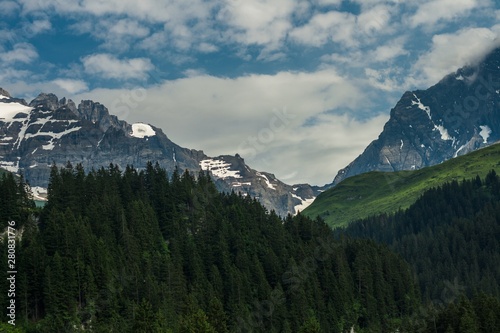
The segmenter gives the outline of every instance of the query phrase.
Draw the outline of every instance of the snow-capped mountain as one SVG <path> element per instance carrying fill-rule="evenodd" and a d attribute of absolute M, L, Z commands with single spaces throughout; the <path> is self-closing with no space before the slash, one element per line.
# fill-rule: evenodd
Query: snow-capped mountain
<path fill-rule="evenodd" d="M 200 165 L 203 170 L 209 170 L 212 174 L 215 180 L 216 185 L 220 191 L 228 192 L 232 190 L 239 191 L 245 195 L 249 195 L 258 199 L 265 207 L 288 207 L 288 211 L 274 209 L 281 215 L 304 210 L 315 198 L 323 189 L 319 187 L 306 184 L 289 185 L 282 182 L 276 178 L 274 174 L 253 170 L 246 165 L 243 159 L 237 154 L 234 156 L 221 156 L 214 158 L 208 158 L 200 161 Z"/>
<path fill-rule="evenodd" d="M 391 171 L 419 169 L 423 167 L 434 165 L 493 143 L 500 139 L 500 48 L 495 50 L 477 65 L 465 67 L 443 78 L 440 82 L 428 89 L 406 92 L 391 111 L 390 118 L 379 137 L 370 144 L 362 154 L 337 174 L 332 185 L 336 185 L 345 178 L 370 171 Z"/>
<path fill-rule="evenodd" d="M 152 125 L 141 123 L 129 124 L 110 114 L 104 105 L 88 100 L 83 101 L 77 106 L 72 100 L 60 99 L 53 94 L 41 94 L 28 104 L 24 100 L 11 97 L 8 92 L 0 88 L 0 167 L 16 173 L 22 173 L 38 194 L 48 185 L 51 164 L 63 166 L 69 162 L 75 165 L 80 162 L 86 171 L 94 168 L 107 167 L 111 163 L 123 169 L 129 164 L 139 169 L 145 168 L 148 161 L 157 163 L 171 173 L 176 168 L 196 173 L 201 169 L 210 171 L 220 191 L 238 191 L 257 198 L 270 210 L 274 210 L 280 215 L 293 214 L 307 206 L 321 189 L 306 184 L 293 186 L 282 183 L 274 175 L 249 168 L 239 156 L 221 156 L 214 158 L 206 156 L 202 151 L 183 148 L 174 143 L 158 128 Z"/>

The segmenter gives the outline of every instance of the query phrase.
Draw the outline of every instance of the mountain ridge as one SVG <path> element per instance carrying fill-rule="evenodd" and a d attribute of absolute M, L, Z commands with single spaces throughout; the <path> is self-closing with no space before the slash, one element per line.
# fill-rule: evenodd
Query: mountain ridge
<path fill-rule="evenodd" d="M 393 213 L 400 209 L 405 209 L 415 202 L 424 191 L 454 180 L 471 179 L 477 176 L 484 178 L 492 169 L 498 171 L 500 167 L 500 141 L 488 146 L 439 164 L 412 171 L 406 170 L 391 172 L 372 171 L 348 178 L 336 186 L 320 194 L 314 202 L 301 213 L 312 218 L 319 216 L 332 227 L 343 227 L 354 221 L 378 214 Z M 359 209 L 360 205 L 364 209 Z"/>
<path fill-rule="evenodd" d="M 437 164 L 454 157 L 462 155 L 500 140 L 500 119 L 498 110 L 500 106 L 500 47 L 485 57 L 483 61 L 474 66 L 466 66 L 446 76 L 436 84 L 425 90 L 406 91 L 390 113 L 390 118 L 378 138 L 370 143 L 361 155 L 337 173 L 331 185 L 335 186 L 348 177 L 370 171 L 390 171 L 413 170 Z"/>
<path fill-rule="evenodd" d="M 10 171 L 23 173 L 33 187 L 47 187 L 50 173 L 50 166 L 54 163 L 62 167 L 68 162 L 75 164 L 80 163 L 87 171 L 93 168 L 106 167 L 111 163 L 123 170 L 128 164 L 140 169 L 145 168 L 148 161 L 158 164 L 171 173 L 177 168 L 195 173 L 205 169 L 211 173 L 219 190 L 228 192 L 235 191 L 258 198 L 267 208 L 282 216 L 297 213 L 295 207 L 303 207 L 304 202 L 310 202 L 319 192 L 320 188 L 306 184 L 298 185 L 289 185 L 280 181 L 271 173 L 259 172 L 247 166 L 239 155 L 232 156 L 224 155 L 213 158 L 206 155 L 203 151 L 181 147 L 170 140 L 161 129 L 153 125 L 142 123 L 130 124 L 110 114 L 106 106 L 91 100 L 83 100 L 77 105 L 71 99 L 59 98 L 53 93 L 41 93 L 29 103 L 20 99 L 13 98 L 6 90 L 2 89 L 0 95 L 0 166 Z M 222 161 L 211 166 L 203 161 Z"/>

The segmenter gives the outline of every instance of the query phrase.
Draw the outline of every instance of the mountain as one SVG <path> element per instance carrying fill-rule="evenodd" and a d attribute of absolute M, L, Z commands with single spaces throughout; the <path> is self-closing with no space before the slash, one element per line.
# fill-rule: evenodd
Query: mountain
<path fill-rule="evenodd" d="M 414 170 L 440 163 L 454 157 L 462 155 L 500 140 L 500 48 L 497 48 L 476 65 L 464 67 L 445 77 L 438 83 L 428 89 L 405 92 L 390 114 L 390 118 L 379 137 L 367 146 L 364 152 L 346 167 L 339 171 L 332 184 L 334 186 L 349 177 L 371 171 L 387 171 Z"/>
<path fill-rule="evenodd" d="M 350 177 L 334 187 L 320 194 L 310 206 L 303 211 L 304 215 L 313 218 L 320 216 L 332 227 L 346 226 L 352 221 L 383 213 L 392 213 L 410 207 L 426 190 L 454 180 L 471 179 L 477 176 L 484 178 L 492 169 L 496 169 L 500 174 L 500 144 L 495 144 L 473 152 L 444 162 L 440 164 L 413 171 L 384 172 L 374 171 Z"/>
<path fill-rule="evenodd" d="M 130 124 L 110 114 L 105 105 L 89 100 L 84 100 L 77 106 L 72 100 L 64 98 L 60 99 L 55 95 L 42 93 L 28 104 L 25 100 L 14 98 L 6 91 L 0 88 L 0 167 L 16 173 L 22 173 L 28 182 L 40 193 L 48 186 L 51 165 L 81 164 L 86 171 L 113 164 L 124 170 L 127 165 L 132 165 L 138 169 L 144 169 L 148 162 L 157 163 L 171 174 L 176 168 L 196 173 L 201 170 L 208 170 L 212 175 L 219 190 L 229 192 L 233 190 L 258 198 L 267 208 L 282 216 L 295 213 L 311 202 L 321 189 L 306 184 L 288 185 L 280 181 L 272 174 L 251 169 L 240 156 L 221 156 L 213 158 L 206 155 L 202 151 L 180 147 L 169 139 L 161 129 L 149 124 L 140 123 Z"/>

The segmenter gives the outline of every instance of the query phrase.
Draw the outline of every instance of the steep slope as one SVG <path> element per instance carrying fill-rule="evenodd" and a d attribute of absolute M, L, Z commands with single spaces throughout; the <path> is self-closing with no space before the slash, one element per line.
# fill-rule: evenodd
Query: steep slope
<path fill-rule="evenodd" d="M 308 206 L 323 189 L 323 188 L 306 184 L 287 185 L 276 178 L 274 174 L 265 172 L 261 172 L 251 169 L 237 153 L 234 157 L 226 155 L 213 158 L 208 158 L 200 161 L 200 165 L 203 170 L 209 170 L 212 174 L 217 188 L 223 192 L 238 191 L 246 195 L 257 198 L 266 208 L 273 207 L 279 215 L 283 216 L 289 213 L 293 214 L 303 210 Z M 278 207 L 288 207 L 288 211 L 281 209 L 275 209 Z"/>
<path fill-rule="evenodd" d="M 349 222 L 382 213 L 389 213 L 406 208 L 416 201 L 425 190 L 453 180 L 469 179 L 478 176 L 484 178 L 490 170 L 495 169 L 500 172 L 500 144 L 493 145 L 447 161 L 441 164 L 414 171 L 382 172 L 375 171 L 366 173 L 348 178 L 338 185 L 320 194 L 316 199 L 302 214 L 311 217 L 321 216 L 331 227 L 346 226 Z"/>
<path fill-rule="evenodd" d="M 111 163 L 123 170 L 128 164 L 140 169 L 146 167 L 148 161 L 157 163 L 171 173 L 177 168 L 197 173 L 200 169 L 209 170 L 217 181 L 218 188 L 223 191 L 235 190 L 257 197 L 270 210 L 274 210 L 280 215 L 295 214 L 295 207 L 302 207 L 319 193 L 319 189 L 308 185 L 293 186 L 282 183 L 271 174 L 258 172 L 249 168 L 239 156 L 225 156 L 213 159 L 205 155 L 202 151 L 184 148 L 174 143 L 157 127 L 144 123 L 129 124 L 110 114 L 104 105 L 88 100 L 83 101 L 77 106 L 72 100 L 60 99 L 53 94 L 41 94 L 28 104 L 23 100 L 14 98 L 6 91 L 0 88 L 0 166 L 12 172 L 23 173 L 26 179 L 33 187 L 47 188 L 51 164 L 62 165 L 79 163 L 88 171 L 94 168 L 107 167 Z M 221 164 L 206 162 L 218 160 L 225 161 Z M 228 174 L 221 174 L 225 169 Z"/>
<path fill-rule="evenodd" d="M 390 118 L 379 137 L 370 144 L 361 155 L 338 173 L 333 182 L 333 187 L 348 177 L 371 171 L 389 171 L 414 170 L 440 163 L 454 157 L 462 155 L 500 140 L 500 48 L 495 50 L 476 66 L 464 67 L 442 79 L 439 83 L 428 89 L 406 92 L 391 111 Z"/>

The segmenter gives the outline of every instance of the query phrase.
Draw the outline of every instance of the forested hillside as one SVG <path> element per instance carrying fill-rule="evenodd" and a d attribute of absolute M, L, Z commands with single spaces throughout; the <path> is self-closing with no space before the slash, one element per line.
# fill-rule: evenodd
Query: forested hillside
<path fill-rule="evenodd" d="M 268 212 L 255 199 L 239 195 L 218 193 L 207 174 L 201 173 L 196 177 L 188 173 L 167 175 L 163 169 L 149 164 L 146 170 L 139 172 L 130 167 L 122 172 L 115 166 L 85 174 L 81 166 L 52 169 L 47 204 L 42 210 L 35 211 L 24 190 L 6 175 L 0 183 L 2 192 L 15 192 L 17 197 L 8 203 L 2 198 L 0 217 L 18 220 L 16 310 L 16 328 L 29 332 L 345 332 L 354 327 L 356 332 L 390 332 L 400 327 L 419 305 L 418 293 L 410 269 L 405 262 L 386 248 L 371 241 L 343 239 L 334 241 L 329 228 L 321 221 L 314 221 L 300 215 L 282 220 L 272 212 Z M 0 245 L 2 275 L 7 271 L 7 240 L 5 236 Z M 1 292 L 0 307 L 6 309 L 8 300 L 6 293 Z M 0 290 L 8 290 L 8 280 L 1 278 Z M 13 329 L 8 323 L 0 327 Z M 1 321 L 6 322 L 9 318 L 3 315 Z"/>
<path fill-rule="evenodd" d="M 481 319 L 485 312 L 489 313 L 493 309 L 490 320 L 495 329 L 481 330 L 473 329 L 469 332 L 497 332 L 500 328 L 500 310 L 498 300 L 500 293 L 500 179 L 493 169 L 483 180 L 478 177 L 472 180 L 454 181 L 425 192 L 418 201 L 408 209 L 391 215 L 383 214 L 352 223 L 344 231 L 336 230 L 337 235 L 347 235 L 358 238 L 368 238 L 388 245 L 411 264 L 419 282 L 421 292 L 425 302 L 444 303 L 455 300 L 463 293 L 470 297 L 484 293 L 497 298 L 481 297 L 471 304 L 464 300 L 460 301 L 462 305 L 451 305 L 434 319 L 445 322 L 443 332 L 454 322 L 459 323 L 455 319 L 462 317 L 464 307 L 474 319 L 474 327 L 482 325 Z M 482 306 L 480 311 L 473 311 L 473 306 Z M 449 332 L 459 332 L 457 329 Z"/>

